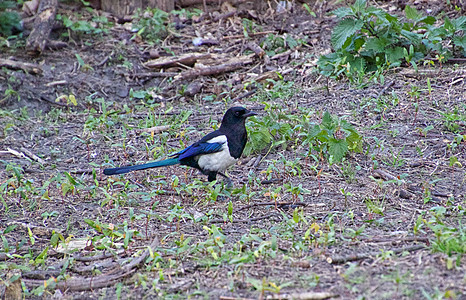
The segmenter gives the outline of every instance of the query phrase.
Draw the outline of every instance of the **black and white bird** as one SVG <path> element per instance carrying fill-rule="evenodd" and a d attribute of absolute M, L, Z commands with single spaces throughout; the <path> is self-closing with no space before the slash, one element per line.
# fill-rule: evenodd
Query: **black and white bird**
<path fill-rule="evenodd" d="M 128 173 L 133 171 L 179 164 L 188 166 L 199 169 L 203 174 L 208 175 L 208 181 L 215 181 L 218 173 L 227 179 L 229 185 L 231 181 L 225 174 L 226 169 L 235 164 L 241 156 L 247 141 L 247 133 L 245 125 L 246 118 L 257 114 L 243 107 L 232 107 L 225 112 L 220 128 L 206 135 L 202 139 L 181 151 L 171 155 L 172 158 L 160 161 L 157 161 L 144 164 L 115 168 L 104 169 L 103 173 L 106 175 L 112 175 Z"/>

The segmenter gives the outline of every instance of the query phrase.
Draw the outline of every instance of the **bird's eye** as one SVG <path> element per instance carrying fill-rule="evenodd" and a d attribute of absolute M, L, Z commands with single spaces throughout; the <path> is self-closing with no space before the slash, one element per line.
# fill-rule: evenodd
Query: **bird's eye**
<path fill-rule="evenodd" d="M 240 116 L 240 111 L 236 111 L 235 114 L 236 116 Z"/>

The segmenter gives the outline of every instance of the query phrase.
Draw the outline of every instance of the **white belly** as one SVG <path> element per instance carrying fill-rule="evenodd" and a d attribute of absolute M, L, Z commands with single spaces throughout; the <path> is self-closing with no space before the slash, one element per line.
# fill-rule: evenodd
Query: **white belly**
<path fill-rule="evenodd" d="M 223 173 L 228 168 L 236 163 L 238 159 L 233 158 L 230 154 L 226 137 L 224 136 L 220 136 L 207 141 L 210 143 L 224 143 L 222 146 L 222 150 L 219 152 L 203 155 L 198 158 L 198 164 L 203 170 L 219 172 Z"/>

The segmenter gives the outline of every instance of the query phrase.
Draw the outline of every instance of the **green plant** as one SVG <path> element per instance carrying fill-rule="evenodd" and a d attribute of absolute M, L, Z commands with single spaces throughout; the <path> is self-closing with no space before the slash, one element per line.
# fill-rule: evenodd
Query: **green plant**
<path fill-rule="evenodd" d="M 254 289 L 260 292 L 260 299 L 264 299 L 265 292 L 279 293 L 281 289 L 287 286 L 291 286 L 293 284 L 290 282 L 279 285 L 273 282 L 268 280 L 264 277 L 262 280 L 251 278 L 246 278 L 246 281 L 254 287 Z"/>
<path fill-rule="evenodd" d="M 18 92 L 11 88 L 11 87 L 8 83 L 8 88 L 6 89 L 4 93 L 4 96 L 1 100 L 0 98 L 0 104 L 6 101 L 11 97 L 16 97 L 17 101 L 21 100 L 20 95 Z"/>
<path fill-rule="evenodd" d="M 21 19 L 18 13 L 14 11 L 5 11 L 6 9 L 11 8 L 15 8 L 17 5 L 16 1 L 2 1 L 0 4 L 0 36 L 8 37 L 12 35 L 16 31 L 21 31 L 22 29 L 21 23 Z"/>
<path fill-rule="evenodd" d="M 242 20 L 243 28 L 243 34 L 245 38 L 248 38 L 250 34 L 253 34 L 257 32 L 257 31 L 261 31 L 261 27 L 256 23 L 254 21 L 247 18 L 243 18 Z"/>
<path fill-rule="evenodd" d="M 268 148 L 270 151 L 276 147 L 281 145 L 284 150 L 288 145 L 288 143 L 294 140 L 297 142 L 297 135 L 296 126 L 298 126 L 297 119 L 292 116 L 287 114 L 279 109 L 276 109 L 272 106 L 268 105 L 265 109 L 268 114 L 259 118 L 252 117 L 248 123 L 248 132 L 249 140 L 244 150 L 244 155 L 248 155 L 253 152 L 258 152 Z"/>
<path fill-rule="evenodd" d="M 305 43 L 299 39 L 298 40 L 294 39 L 291 35 L 285 34 L 283 36 L 271 34 L 268 34 L 265 38 L 261 44 L 262 50 L 263 48 L 267 55 L 272 56 L 284 52 L 289 49 L 293 49 Z"/>
<path fill-rule="evenodd" d="M 121 225 L 117 225 L 110 223 L 106 224 L 102 223 L 98 220 L 84 219 L 84 221 L 98 233 L 101 235 L 94 236 L 91 240 L 92 244 L 96 249 L 103 250 L 108 250 L 112 253 L 114 253 L 114 249 L 123 246 L 126 250 L 132 241 L 133 242 L 134 237 L 139 236 L 139 231 L 131 229 L 126 221 Z M 123 243 L 116 243 L 123 240 Z"/>
<path fill-rule="evenodd" d="M 447 111 L 441 111 L 434 108 L 431 108 L 436 111 L 442 116 L 442 117 L 438 120 L 443 122 L 443 125 L 445 129 L 454 133 L 458 133 L 462 130 L 460 124 L 466 122 L 466 105 L 462 104 L 464 105 L 461 107 L 456 107 L 450 108 L 449 107 Z"/>
<path fill-rule="evenodd" d="M 171 25 L 166 25 L 168 18 L 168 14 L 160 9 L 154 8 L 147 8 L 144 12 L 137 10 L 134 16 L 133 26 L 133 30 L 138 31 L 133 37 L 134 39 L 137 35 L 152 44 L 158 44 L 161 40 L 167 36 L 169 31 L 173 31 L 168 27 Z"/>
<path fill-rule="evenodd" d="M 59 21 L 63 22 L 63 24 L 68 30 L 68 32 L 63 34 L 63 35 L 71 38 L 71 33 L 73 33 L 79 37 L 81 37 L 86 34 L 100 35 L 103 34 L 108 33 L 108 28 L 113 24 L 104 16 L 94 16 L 91 21 L 85 20 L 78 14 L 70 16 L 65 15 L 57 14 L 56 19 Z"/>
<path fill-rule="evenodd" d="M 348 152 L 362 152 L 362 137 L 350 123 L 343 119 L 331 115 L 327 112 L 325 112 L 322 118 L 322 122 L 319 124 L 311 124 L 309 131 L 305 135 L 304 144 L 308 144 L 310 146 L 308 155 L 311 155 L 312 150 L 317 151 L 321 157 L 326 156 L 331 164 L 342 161 L 345 156 Z"/>
<path fill-rule="evenodd" d="M 91 70 L 93 71 L 94 69 L 88 64 L 84 62 L 84 61 L 79 54 L 76 53 L 75 55 L 77 59 L 79 66 L 80 69 L 85 72 Z M 70 97 L 73 96 L 74 99 L 74 96 L 72 95 L 70 95 Z M 74 103 L 73 103 L 73 104 L 77 105 Z"/>
<path fill-rule="evenodd" d="M 431 208 L 430 213 L 430 219 L 421 219 L 424 223 L 434 234 L 435 238 L 431 242 L 432 251 L 446 253 L 449 257 L 453 257 L 456 253 L 456 266 L 460 266 L 461 262 L 461 258 L 466 252 L 466 231 L 461 219 L 457 220 L 456 224 L 447 224 L 445 216 L 446 208 L 441 206 Z M 455 260 L 450 259 L 446 262 L 449 269 L 453 267 Z"/>
<path fill-rule="evenodd" d="M 364 201 L 365 204 L 369 213 L 373 213 L 378 214 L 383 216 L 384 215 L 385 207 L 385 199 L 376 199 L 366 198 Z"/>
<path fill-rule="evenodd" d="M 331 42 L 335 52 L 319 57 L 318 68 L 323 75 L 333 78 L 339 78 L 345 76 L 351 81 L 359 84 L 363 83 L 365 73 L 372 73 L 371 79 L 379 79 L 382 83 L 384 79 L 383 73 L 390 68 L 399 66 L 404 62 L 417 68 L 417 61 L 429 57 L 438 57 L 440 61 L 448 58 L 460 50 L 466 51 L 466 37 L 462 34 L 466 27 L 466 17 L 463 16 L 453 20 L 446 18 L 442 26 L 434 26 L 436 19 L 432 16 L 424 16 L 414 8 L 406 4 L 405 11 L 405 22 L 379 8 L 368 6 L 365 0 L 356 0 L 353 5 L 336 9 L 332 12 L 341 20 L 332 32 Z M 443 45 L 452 44 L 451 50 Z"/>

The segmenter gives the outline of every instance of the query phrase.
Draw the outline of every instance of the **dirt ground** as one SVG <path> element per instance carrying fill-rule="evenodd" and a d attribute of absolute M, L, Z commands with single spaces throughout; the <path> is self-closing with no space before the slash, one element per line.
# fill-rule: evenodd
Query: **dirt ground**
<path fill-rule="evenodd" d="M 30 299 L 187 299 L 261 299 L 466 299 L 465 247 L 466 201 L 466 71 L 464 63 L 420 66 L 418 72 L 410 68 L 397 68 L 385 74 L 385 81 L 357 87 L 344 80 L 336 81 L 321 76 L 314 70 L 318 56 L 331 51 L 330 36 L 337 19 L 327 13 L 343 4 L 320 1 L 307 3 L 316 16 L 311 15 L 297 2 L 290 11 L 278 14 L 275 4 L 263 5 L 241 4 L 233 16 L 220 18 L 229 9 L 226 4 L 208 6 L 209 16 L 187 16 L 188 7 L 177 18 L 169 17 L 176 25 L 154 44 L 138 37 L 124 24 L 112 24 L 105 33 L 84 34 L 57 27 L 51 38 L 67 42 L 67 48 L 44 51 L 39 57 L 26 54 L 21 38 L 2 45 L 0 58 L 35 63 L 42 71 L 38 74 L 5 68 L 0 69 L 0 227 L 3 245 L 0 252 L 1 294 L 15 289 L 11 277 L 19 274 L 23 297 Z M 109 177 L 102 174 L 103 168 L 161 159 L 195 141 L 216 127 L 227 107 L 240 104 L 257 112 L 259 116 L 247 122 L 249 132 L 263 128 L 259 121 L 273 115 L 276 124 L 290 123 L 293 132 L 282 145 L 265 145 L 262 150 L 250 149 L 229 173 L 235 188 L 207 184 L 206 177 L 191 169 L 175 166 Z M 362 153 L 350 152 L 342 163 L 330 164 L 302 143 L 303 123 L 320 123 L 325 111 L 350 122 L 363 138 Z M 164 69 L 149 68 L 146 63 L 152 59 L 208 52 L 216 64 L 232 59 L 242 61 L 248 54 L 253 60 L 232 71 L 185 79 L 180 75 L 194 67 L 185 61 Z M 254 56 L 248 43 L 276 42 L 287 37 L 304 42 L 297 47 L 278 49 L 271 46 L 262 57 Z M 424 12 L 454 17 L 462 14 L 445 3 L 416 1 L 411 4 Z M 76 4 L 60 4 L 59 14 L 78 15 L 89 22 L 102 11 L 89 11 Z M 403 6 L 375 0 L 373 4 L 400 14 Z M 198 47 L 192 43 L 197 36 L 209 41 Z"/>

